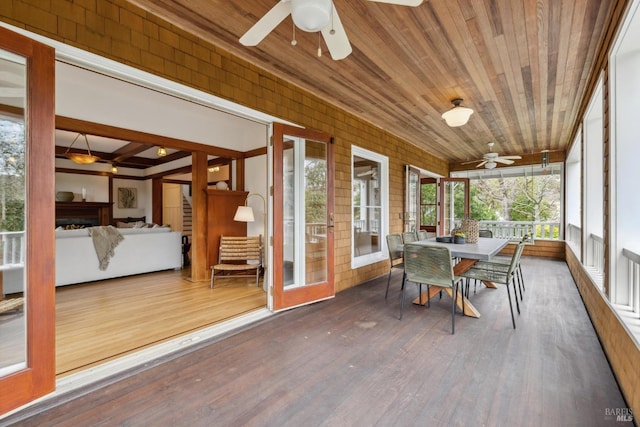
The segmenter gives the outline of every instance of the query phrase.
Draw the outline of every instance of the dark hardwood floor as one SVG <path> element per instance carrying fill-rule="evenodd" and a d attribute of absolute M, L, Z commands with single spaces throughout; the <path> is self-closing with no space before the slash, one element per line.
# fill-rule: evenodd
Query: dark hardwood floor
<path fill-rule="evenodd" d="M 394 273 L 389 300 L 384 302 L 386 276 L 337 294 L 337 298 L 282 313 L 234 334 L 202 344 L 184 354 L 171 356 L 97 387 L 58 398 L 58 406 L 33 406 L 28 413 L 18 413 L 0 422 L 28 426 L 350 426 L 589 426 L 622 425 L 607 413 L 626 406 L 565 263 L 533 258 L 522 258 L 527 286 L 516 330 L 512 329 L 505 286 L 493 290 L 482 287 L 471 299 L 482 315 L 479 319 L 457 316 L 455 335 L 451 335 L 450 299 L 434 300 L 430 309 L 406 303 L 403 320 L 398 321 L 400 273 Z M 418 294 L 415 286 L 410 284 L 407 302 Z"/>

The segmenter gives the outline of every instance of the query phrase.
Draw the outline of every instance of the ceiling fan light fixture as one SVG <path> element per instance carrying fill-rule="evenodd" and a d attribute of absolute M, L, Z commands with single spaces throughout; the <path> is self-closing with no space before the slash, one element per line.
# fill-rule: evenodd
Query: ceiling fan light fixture
<path fill-rule="evenodd" d="M 457 127 L 465 125 L 474 111 L 472 109 L 460 106 L 463 100 L 464 99 L 458 98 L 451 101 L 454 106 L 454 108 L 442 114 L 442 118 L 444 119 L 448 126 L 453 127 Z"/>
<path fill-rule="evenodd" d="M 497 164 L 496 162 L 490 161 L 486 163 L 485 166 L 486 169 L 492 169 L 496 168 Z"/>
<path fill-rule="evenodd" d="M 297 27 L 306 32 L 316 32 L 321 30 L 328 25 L 331 16 L 332 0 L 291 0 L 291 13 L 293 21 Z"/>
<path fill-rule="evenodd" d="M 99 157 L 92 155 L 86 134 L 81 134 L 79 133 L 67 149 L 64 155 L 75 163 L 84 165 L 88 164 L 92 164 L 99 160 Z M 87 148 L 87 153 L 82 153 L 70 152 L 71 147 L 73 146 L 76 141 L 81 135 L 84 137 Z"/>

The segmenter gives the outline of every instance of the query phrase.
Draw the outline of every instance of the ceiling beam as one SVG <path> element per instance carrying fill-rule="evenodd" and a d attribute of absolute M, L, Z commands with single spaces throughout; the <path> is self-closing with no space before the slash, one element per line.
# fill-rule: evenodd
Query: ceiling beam
<path fill-rule="evenodd" d="M 244 158 L 244 153 L 240 151 L 217 147 L 191 141 L 174 138 L 138 131 L 97 123 L 61 116 L 56 116 L 56 128 L 62 130 L 87 134 L 151 145 L 152 146 L 162 146 L 179 150 L 194 151 L 199 151 L 217 157 L 226 157 L 235 159 Z"/>

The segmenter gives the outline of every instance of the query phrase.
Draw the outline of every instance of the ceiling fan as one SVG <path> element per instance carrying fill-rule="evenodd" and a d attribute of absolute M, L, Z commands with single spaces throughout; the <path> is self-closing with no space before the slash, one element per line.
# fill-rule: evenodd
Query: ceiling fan
<path fill-rule="evenodd" d="M 488 143 L 489 148 L 489 152 L 483 155 L 482 159 L 470 161 L 462 163 L 463 165 L 477 162 L 481 162 L 475 167 L 480 167 L 484 165 L 486 169 L 492 169 L 496 167 L 498 163 L 509 165 L 514 163 L 513 160 L 521 159 L 521 156 L 517 155 L 505 156 L 501 156 L 497 153 L 492 151 L 494 142 Z"/>
<path fill-rule="evenodd" d="M 370 168 L 369 170 L 358 173 L 357 174 L 356 176 L 360 178 L 364 177 L 368 177 L 370 176 L 373 180 L 377 179 L 377 168 Z"/>
<path fill-rule="evenodd" d="M 332 58 L 336 60 L 344 59 L 351 53 L 352 49 L 345 31 L 332 0 L 281 0 L 270 10 L 240 38 L 240 43 L 246 46 L 256 46 L 291 13 L 295 27 L 307 32 L 321 32 Z M 369 0 L 369 1 L 415 7 L 421 4 L 424 0 Z M 291 45 L 296 44 L 295 33 Z M 319 47 L 317 56 L 321 56 L 321 48 Z"/>

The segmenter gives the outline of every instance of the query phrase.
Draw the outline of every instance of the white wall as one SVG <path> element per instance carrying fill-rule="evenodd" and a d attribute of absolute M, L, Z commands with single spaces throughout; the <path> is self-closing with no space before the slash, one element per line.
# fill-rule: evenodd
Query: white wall
<path fill-rule="evenodd" d="M 65 173 L 55 173 L 55 188 L 56 192 L 61 191 L 70 191 L 74 192 L 75 197 L 73 201 L 78 202 L 82 201 L 82 188 L 86 189 L 86 201 L 91 202 L 109 202 L 109 181 L 107 176 L 84 175 Z"/>
<path fill-rule="evenodd" d="M 171 137 L 203 144 L 245 151 L 265 146 L 266 125 L 214 109 L 203 105 L 151 90 L 58 61 L 56 65 L 56 114 L 99 123 Z"/>
<path fill-rule="evenodd" d="M 254 193 L 260 194 L 266 200 L 268 199 L 267 172 L 267 162 L 266 155 L 249 158 L 245 160 L 245 190 L 251 194 Z M 266 214 L 264 204 L 260 197 L 249 197 L 247 204 L 253 208 L 255 220 L 253 223 L 248 223 L 247 231 L 248 235 L 263 235 L 263 240 L 266 235 L 264 228 L 265 214 Z"/>
<path fill-rule="evenodd" d="M 125 179 L 113 178 L 113 217 L 116 218 L 137 217 L 146 216 L 146 222 L 151 222 L 151 208 L 146 212 L 146 208 L 151 198 L 151 192 L 146 189 L 145 181 Z M 120 208 L 118 205 L 118 188 L 134 188 L 137 192 L 137 208 Z"/>

